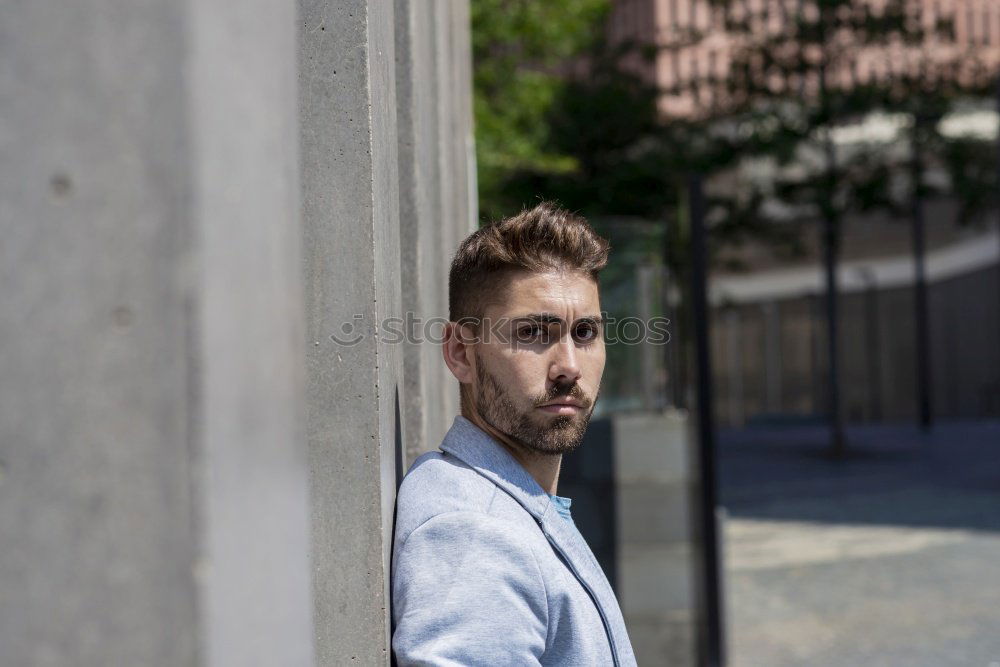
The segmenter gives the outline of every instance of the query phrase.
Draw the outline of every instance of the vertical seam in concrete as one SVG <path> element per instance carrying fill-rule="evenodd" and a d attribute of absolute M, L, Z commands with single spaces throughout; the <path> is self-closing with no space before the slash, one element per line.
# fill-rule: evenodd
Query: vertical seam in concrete
<path fill-rule="evenodd" d="M 189 193 L 187 215 L 179 224 L 183 257 L 177 276 L 184 294 L 184 310 L 186 410 L 186 446 L 188 458 L 188 494 L 191 526 L 194 548 L 187 570 L 192 579 L 197 633 L 193 642 L 194 664 L 204 664 L 207 653 L 207 635 L 210 631 L 203 590 L 207 573 L 205 559 L 206 529 L 205 506 L 207 477 L 206 458 L 200 443 L 204 433 L 203 396 L 201 379 L 204 350 L 198 286 L 203 279 L 202 254 L 196 238 L 202 194 L 197 186 L 196 174 L 193 169 L 184 169 L 182 174 L 183 190 Z M 196 153 L 197 101 L 193 94 L 193 70 L 197 65 L 192 56 L 193 5 L 196 0 L 188 0 L 181 12 L 182 28 L 179 39 L 184 43 L 180 50 L 184 61 L 181 65 L 182 91 L 185 96 L 182 133 L 189 154 Z"/>
<path fill-rule="evenodd" d="M 387 258 L 383 255 L 391 246 L 379 247 L 379 225 L 385 225 L 391 235 L 392 209 L 397 211 L 395 232 L 398 240 L 398 171 L 394 183 L 388 183 L 391 192 L 397 192 L 396 202 L 387 202 L 387 207 L 382 211 L 375 200 L 380 193 L 379 170 L 379 160 L 389 157 L 380 155 L 377 143 L 374 100 L 376 82 L 385 57 L 380 51 L 379 34 L 373 34 L 373 19 L 370 2 L 364 4 L 368 53 L 366 69 L 368 132 L 368 145 L 371 162 L 371 228 L 373 269 L 371 290 L 374 340 L 373 353 L 374 407 L 379 414 L 373 422 L 376 431 L 374 439 L 377 458 L 374 462 L 381 478 L 387 452 L 384 448 L 381 414 L 382 392 L 382 372 L 397 370 L 383 367 L 393 357 L 382 349 L 380 325 L 387 300 L 391 299 L 391 293 L 386 292 L 380 304 L 378 298 L 381 290 L 386 288 L 379 283 L 381 265 Z M 389 553 L 383 539 L 382 546 L 383 557 L 379 559 L 384 614 L 390 609 L 391 583 L 391 563 L 387 563 L 385 554 Z M 383 536 L 387 535 L 391 550 L 392 534 L 392 513 L 386 515 L 384 495 L 388 489 L 380 488 L 380 498 L 376 508 Z M 391 654 L 391 619 L 384 617 L 383 653 L 387 660 Z M 393 122 L 381 129 L 389 131 L 385 148 L 389 151 L 389 143 L 398 141 L 398 131 L 396 127 L 396 110 L 389 109 Z M 390 36 L 394 34 L 394 3 L 385 0 L 389 17 Z M 393 89 L 395 85 L 395 62 L 388 67 Z M 399 275 L 399 250 L 397 241 L 395 273 L 389 275 Z M 388 219 L 377 219 L 380 211 L 384 214 L 390 214 Z M 386 48 L 394 47 L 394 38 L 385 44 Z M 394 376 L 398 379 L 402 374 L 395 371 Z M 390 524 L 386 532 L 386 520 Z"/>
<path fill-rule="evenodd" d="M 375 47 L 372 37 L 369 3 L 365 1 L 364 6 L 368 54 L 365 60 L 367 93 L 366 97 L 368 138 L 368 147 L 371 164 L 370 174 L 372 182 L 370 204 L 371 204 L 370 233 L 374 245 L 377 239 L 376 200 L 376 171 L 375 167 L 376 157 L 374 116 L 372 107 L 373 79 L 372 51 Z M 375 339 L 373 347 L 374 367 L 375 372 L 373 376 L 376 407 L 378 404 L 380 393 L 378 369 L 380 364 L 379 333 L 378 274 L 377 266 L 373 267 L 370 293 L 373 315 L 373 329 Z M 378 251 L 378 247 L 373 247 L 372 255 L 373 265 L 378 263 L 374 261 Z M 375 440 L 378 445 L 380 433 L 375 433 Z M 379 421 L 375 419 L 375 428 L 379 430 Z M 380 460 L 382 452 L 379 445 L 378 449 Z"/>

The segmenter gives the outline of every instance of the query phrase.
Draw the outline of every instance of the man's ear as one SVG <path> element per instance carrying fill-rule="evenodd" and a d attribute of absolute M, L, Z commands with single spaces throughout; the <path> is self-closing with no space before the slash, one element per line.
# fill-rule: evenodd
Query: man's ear
<path fill-rule="evenodd" d="M 444 338 L 442 349 L 444 360 L 452 373 L 460 383 L 471 383 L 474 376 L 475 370 L 472 364 L 472 358 L 474 350 L 475 335 L 471 326 L 455 322 L 448 322 L 444 329 Z"/>

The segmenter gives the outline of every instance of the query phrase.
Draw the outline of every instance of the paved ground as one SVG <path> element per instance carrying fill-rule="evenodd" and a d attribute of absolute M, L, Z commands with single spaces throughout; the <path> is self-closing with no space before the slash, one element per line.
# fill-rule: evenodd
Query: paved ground
<path fill-rule="evenodd" d="M 1000 667 L 1000 422 L 940 424 L 929 437 L 907 426 L 860 427 L 849 430 L 852 455 L 840 462 L 825 457 L 824 430 L 816 427 L 757 428 L 720 435 L 720 481 L 722 500 L 730 515 L 726 530 L 726 574 L 730 664 L 736 667 L 930 666 L 961 665 Z"/>

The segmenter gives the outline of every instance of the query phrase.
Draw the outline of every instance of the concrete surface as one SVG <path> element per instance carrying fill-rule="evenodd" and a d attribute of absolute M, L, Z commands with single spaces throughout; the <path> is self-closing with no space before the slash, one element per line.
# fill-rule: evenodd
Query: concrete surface
<path fill-rule="evenodd" d="M 469 203 L 467 139 L 471 132 L 469 89 L 468 9 L 466 1 L 395 2 L 300 0 L 299 54 L 308 393 L 308 435 L 312 476 L 312 556 L 315 602 L 317 662 L 322 665 L 385 664 L 389 661 L 390 615 L 389 582 L 395 488 L 407 464 L 420 450 L 436 448 L 457 410 L 457 390 L 434 343 L 406 344 L 392 337 L 408 316 L 447 316 L 447 267 L 458 240 L 470 231 L 475 215 Z"/>
<path fill-rule="evenodd" d="M 234 665 L 387 664 L 389 660 L 389 562 L 395 487 L 405 465 L 404 420 L 412 422 L 413 450 L 435 445 L 458 405 L 439 365 L 415 365 L 404 385 L 404 344 L 387 342 L 385 318 L 404 314 L 404 297 L 425 314 L 445 314 L 447 261 L 475 220 L 467 2 L 398 3 L 355 0 L 250 0 L 246 3 L 82 0 L 73 4 L 2 3 L 0 20 L 0 290 L 0 663 L 14 665 Z M 423 256 L 400 253 L 400 229 Z M 396 42 L 415 47 L 396 60 Z M 413 411 L 400 403 L 416 393 Z M 334 341 L 361 335 L 354 346 Z"/>
<path fill-rule="evenodd" d="M 68 4 L 6 2 L 0 8 L 0 350 L 0 658 L 3 665 L 311 665 L 307 465 L 301 418 L 303 382 L 294 2 L 250 0 L 246 3 L 82 0 Z"/>
<path fill-rule="evenodd" d="M 393 6 L 388 2 L 305 0 L 300 1 L 300 97 L 305 255 L 308 435 L 311 473 L 313 572 L 317 661 L 319 665 L 382 664 L 388 659 L 389 623 L 389 556 L 398 450 L 395 400 L 402 377 L 400 349 L 380 343 L 380 319 L 400 313 L 398 189 Z M 358 342 L 343 346 L 331 337 Z"/>
<path fill-rule="evenodd" d="M 440 336 L 442 324 L 427 327 L 430 321 L 448 317 L 447 275 L 452 257 L 460 241 L 476 228 L 475 182 L 468 177 L 475 172 L 474 152 L 467 150 L 472 141 L 471 82 L 468 5 L 467 0 L 396 0 L 396 60 L 400 227 L 401 245 L 402 305 L 404 313 L 412 313 L 416 338 L 404 346 L 403 430 L 408 464 L 422 452 L 437 448 L 458 410 L 458 384 L 443 362 L 440 344 L 431 338 Z"/>
<path fill-rule="evenodd" d="M 700 605 L 695 591 L 697 558 L 700 551 L 691 529 L 696 520 L 693 490 L 697 483 L 691 450 L 692 444 L 686 413 L 669 411 L 661 413 L 619 414 L 612 418 L 614 441 L 614 470 L 617 516 L 617 591 L 638 662 L 644 664 L 695 665 L 697 623 Z"/>
<path fill-rule="evenodd" d="M 851 457 L 841 462 L 825 458 L 823 428 L 751 429 L 722 435 L 720 470 L 723 501 L 729 511 L 726 551 L 731 665 L 757 667 L 887 665 L 927 666 L 962 665 L 986 667 L 1000 663 L 1000 608 L 997 604 L 1000 578 L 1000 422 L 941 422 L 929 436 L 907 426 L 874 426 L 849 428 Z"/>
<path fill-rule="evenodd" d="M 669 411 L 661 413 L 633 413 L 592 420 L 580 449 L 563 457 L 559 487 L 560 495 L 571 497 L 575 522 L 615 589 L 639 665 L 696 665 L 696 643 L 700 610 L 695 575 L 699 550 L 692 528 L 697 509 L 694 505 L 691 447 L 686 413 Z"/>

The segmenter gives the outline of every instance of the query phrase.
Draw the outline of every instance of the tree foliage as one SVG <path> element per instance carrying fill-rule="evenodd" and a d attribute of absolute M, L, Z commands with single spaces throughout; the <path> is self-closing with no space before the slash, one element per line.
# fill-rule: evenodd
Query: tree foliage
<path fill-rule="evenodd" d="M 767 159 L 777 169 L 763 200 L 777 200 L 790 207 L 793 216 L 825 219 L 836 227 L 845 216 L 876 210 L 907 216 L 914 193 L 924 196 L 934 193 L 923 177 L 930 164 L 946 171 L 962 206 L 961 219 L 968 219 L 990 199 L 978 188 L 984 184 L 983 172 L 995 167 L 985 162 L 990 153 L 967 141 L 955 143 L 939 131 L 941 119 L 964 99 L 985 94 L 991 78 L 974 49 L 954 43 L 954 23 L 942 15 L 929 22 L 920 5 L 904 0 L 888 0 L 877 5 L 867 0 L 806 0 L 795 13 L 787 2 L 760 5 L 752 12 L 745 0 L 709 0 L 736 44 L 728 78 L 710 83 L 714 99 L 723 100 L 713 113 L 749 125 L 742 148 L 743 155 Z M 901 135 L 891 141 L 834 142 L 837 131 L 878 114 L 904 118 Z M 973 166 L 959 163 L 958 155 L 979 161 Z M 910 147 L 906 151 L 890 150 L 892 142 Z M 897 188 L 901 180 L 908 180 L 908 188 Z"/>
<path fill-rule="evenodd" d="M 553 143 L 547 117 L 566 84 L 566 74 L 571 63 L 582 55 L 598 37 L 610 4 L 609 0 L 472 0 L 471 9 L 474 73 L 474 107 L 480 199 L 480 208 L 486 218 L 509 214 L 522 204 L 507 189 L 508 175 L 522 172 L 545 173 L 565 171 L 575 166 L 573 155 L 558 149 Z"/>

